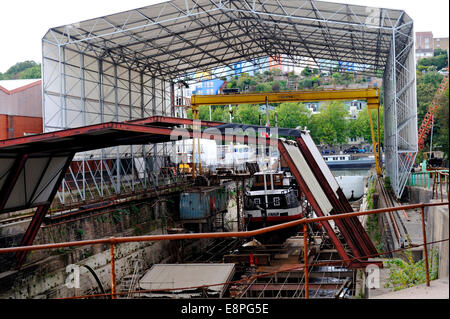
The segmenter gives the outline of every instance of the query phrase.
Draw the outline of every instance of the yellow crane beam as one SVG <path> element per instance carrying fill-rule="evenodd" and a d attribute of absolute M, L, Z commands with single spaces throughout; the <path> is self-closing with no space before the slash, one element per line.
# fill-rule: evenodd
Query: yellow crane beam
<path fill-rule="evenodd" d="M 300 91 L 253 93 L 233 94 L 207 95 L 193 95 L 191 98 L 191 104 L 193 109 L 197 106 L 202 105 L 255 104 L 271 103 L 294 102 L 308 102 L 330 100 L 367 100 L 369 109 L 377 109 L 379 105 L 379 88 L 368 88 L 366 89 L 353 89 L 331 90 L 327 89 L 310 91 Z"/>
<path fill-rule="evenodd" d="M 261 104 L 291 102 L 309 102 L 322 101 L 345 100 L 366 100 L 368 104 L 369 119 L 371 128 L 371 132 L 374 154 L 376 165 L 377 174 L 381 176 L 381 164 L 380 166 L 381 151 L 379 146 L 380 136 L 379 105 L 379 88 L 366 88 L 364 89 L 328 89 L 308 91 L 267 92 L 259 93 L 219 94 L 221 95 L 193 95 L 191 98 L 191 103 L 194 119 L 198 119 L 198 106 L 203 105 L 228 105 L 251 104 Z M 371 110 L 377 110 L 378 114 L 377 119 L 377 139 L 376 141 L 371 114 Z"/>

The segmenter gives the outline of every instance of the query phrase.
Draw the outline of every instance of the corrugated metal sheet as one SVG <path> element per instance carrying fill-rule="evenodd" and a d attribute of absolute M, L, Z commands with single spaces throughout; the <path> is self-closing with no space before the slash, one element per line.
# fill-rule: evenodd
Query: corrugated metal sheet
<path fill-rule="evenodd" d="M 219 187 L 202 187 L 186 192 L 181 193 L 180 198 L 180 219 L 200 219 L 209 217 L 219 211 L 227 210 L 228 198 L 226 189 L 223 185 Z"/>
<path fill-rule="evenodd" d="M 229 282 L 234 274 L 235 263 L 222 263 L 220 264 L 155 264 L 150 269 L 142 278 L 139 283 L 140 288 L 148 290 L 153 289 L 163 289 L 186 288 L 207 285 L 211 285 Z M 177 289 L 166 292 L 168 293 L 160 292 L 151 293 L 151 297 L 157 297 L 172 296 L 175 292 L 177 297 L 188 298 L 199 296 L 199 292 L 193 288 L 189 289 Z M 208 293 L 212 294 L 216 297 L 222 297 L 227 285 L 215 285 L 207 288 Z"/>
<path fill-rule="evenodd" d="M 305 159 L 301 153 L 297 145 L 293 145 L 287 142 L 283 142 L 284 145 L 290 156 L 294 162 L 308 187 L 314 196 L 318 204 L 322 211 L 325 215 L 329 215 L 329 213 L 333 208 L 331 204 L 326 195 L 322 189 L 315 176 L 309 167 Z"/>
<path fill-rule="evenodd" d="M 311 137 L 309 133 L 304 133 L 301 137 L 305 142 L 308 147 L 309 150 L 314 157 L 322 172 L 333 190 L 337 197 L 337 191 L 339 187 L 339 185 L 336 180 L 329 167 L 326 163 L 315 144 Z"/>
<path fill-rule="evenodd" d="M 10 81 L 0 81 L 0 87 L 8 87 L 13 89 L 11 91 L 4 89 L 5 90 L 0 89 L 0 114 L 19 116 L 34 117 L 42 118 L 42 87 L 41 80 L 35 80 L 30 84 L 17 87 L 22 82 L 18 81 L 19 84 L 13 84 L 18 80 L 12 80 Z"/>

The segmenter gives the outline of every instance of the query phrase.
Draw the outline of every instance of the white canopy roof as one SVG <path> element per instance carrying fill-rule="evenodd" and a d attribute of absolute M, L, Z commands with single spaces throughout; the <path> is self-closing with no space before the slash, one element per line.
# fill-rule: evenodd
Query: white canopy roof
<path fill-rule="evenodd" d="M 384 9 L 319 1 L 257 0 L 252 1 L 216 0 L 175 0 L 50 29 L 43 40 L 78 51 L 131 67 L 136 70 L 147 70 L 161 78 L 173 78 L 188 73 L 232 64 L 239 61 L 283 54 L 298 63 L 317 64 L 330 60 L 354 63 L 364 66 L 364 71 L 374 73 L 378 70 L 384 70 L 392 40 L 392 30 L 406 24 L 412 29 L 412 19 L 401 10 Z M 402 41 L 397 39 L 396 44 L 401 51 Z M 407 29 L 402 29 L 406 38 L 409 33 Z"/>

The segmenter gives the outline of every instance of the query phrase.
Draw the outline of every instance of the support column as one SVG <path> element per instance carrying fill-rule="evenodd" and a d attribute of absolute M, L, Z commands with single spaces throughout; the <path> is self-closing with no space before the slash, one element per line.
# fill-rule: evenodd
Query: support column
<path fill-rule="evenodd" d="M 28 246 L 32 244 L 34 240 L 46 214 L 51 205 L 51 201 L 38 208 L 36 212 L 33 216 L 32 220 L 29 225 L 19 246 Z M 59 172 L 59 175 L 53 189 L 49 195 L 49 200 L 53 199 L 58 189 L 73 158 L 74 152 L 68 156 L 64 165 Z M 18 270 L 22 265 L 28 252 L 26 251 L 22 251 L 16 253 L 17 262 L 16 266 Z"/>

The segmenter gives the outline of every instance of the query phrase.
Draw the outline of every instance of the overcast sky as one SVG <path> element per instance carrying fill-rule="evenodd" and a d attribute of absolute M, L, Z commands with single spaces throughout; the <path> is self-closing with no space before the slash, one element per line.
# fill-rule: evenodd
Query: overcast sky
<path fill-rule="evenodd" d="M 1 2 L 0 17 L 0 72 L 4 72 L 18 61 L 33 60 L 40 63 L 42 58 L 41 49 L 41 39 L 49 28 L 73 23 L 110 14 L 146 6 L 164 1 L 158 0 L 78 0 L 74 1 L 54 0 L 7 0 Z M 449 23 L 449 0 L 339 0 L 335 0 L 331 2 L 345 3 L 404 10 L 415 20 L 415 31 L 432 31 L 435 37 L 448 37 Z"/>

